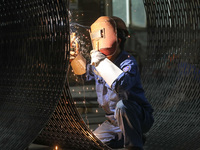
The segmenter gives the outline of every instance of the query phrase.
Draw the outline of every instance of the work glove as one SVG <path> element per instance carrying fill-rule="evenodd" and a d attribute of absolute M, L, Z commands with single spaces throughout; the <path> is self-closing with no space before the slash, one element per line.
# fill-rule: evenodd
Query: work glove
<path fill-rule="evenodd" d="M 70 50 L 70 62 L 74 60 L 76 58 L 77 54 L 77 53 L 72 50 Z"/>
<path fill-rule="evenodd" d="M 91 50 L 90 54 L 91 58 L 91 65 L 95 66 L 96 68 L 98 66 L 100 62 L 106 58 L 106 56 L 104 54 L 97 50 Z"/>
<path fill-rule="evenodd" d="M 80 48 L 80 44 L 77 38 L 75 33 L 73 31 L 70 35 L 70 62 L 71 62 L 76 58 L 79 53 Z"/>

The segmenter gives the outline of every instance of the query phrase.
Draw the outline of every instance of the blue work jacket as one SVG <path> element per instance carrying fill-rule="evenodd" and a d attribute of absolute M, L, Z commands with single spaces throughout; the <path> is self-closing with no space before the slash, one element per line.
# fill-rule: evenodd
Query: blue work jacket
<path fill-rule="evenodd" d="M 95 67 L 91 65 L 87 65 L 86 81 L 87 80 L 95 80 L 96 86 L 97 99 L 99 104 L 105 111 L 107 115 L 107 116 L 112 115 L 114 114 L 116 105 L 119 100 L 127 100 L 134 101 L 142 107 L 151 113 L 153 112 L 153 111 L 152 107 L 148 101 L 145 96 L 145 93 L 141 84 L 139 69 L 136 61 L 134 57 L 130 55 L 125 51 L 122 51 L 113 63 L 120 68 L 123 72 L 123 73 L 119 75 L 117 79 L 113 82 L 112 86 L 110 88 L 108 85 L 102 77 L 98 75 L 98 73 L 95 68 Z"/>

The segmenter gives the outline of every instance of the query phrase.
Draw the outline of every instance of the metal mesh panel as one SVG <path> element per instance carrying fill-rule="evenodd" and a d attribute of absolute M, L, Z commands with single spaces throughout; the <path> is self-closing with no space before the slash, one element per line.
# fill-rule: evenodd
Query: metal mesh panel
<path fill-rule="evenodd" d="M 144 65 L 142 74 L 143 84 L 146 91 L 146 95 L 152 104 L 155 110 L 154 117 L 155 115 L 155 123 L 148 136 L 148 140 L 146 144 L 147 149 L 158 150 L 171 150 L 189 149 L 194 150 L 200 147 L 200 117 L 199 119 L 200 111 L 200 95 L 199 90 L 200 86 L 199 82 L 200 78 L 200 65 L 199 63 L 200 53 L 199 49 L 200 45 L 200 24 L 199 20 L 200 2 L 199 0 L 176 0 L 178 1 L 170 0 L 146 0 L 144 1 L 147 14 L 148 24 L 148 44 L 146 60 Z"/>
<path fill-rule="evenodd" d="M 67 63 L 66 54 L 68 37 L 69 33 L 68 27 L 67 8 L 67 1 L 36 0 L 32 1 L 22 0 L 4 0 L 0 2 L 0 113 L 0 150 L 21 150 L 26 148 L 37 136 L 48 120 L 55 108 L 61 95 L 66 77 L 66 70 Z"/>
<path fill-rule="evenodd" d="M 69 90 L 68 86 L 66 86 L 62 94 L 61 100 L 60 100 L 58 105 L 53 115 L 53 116 L 48 123 L 41 133 L 37 138 L 35 142 L 36 143 L 53 146 L 58 145 L 63 148 L 80 150 L 86 150 L 90 149 L 92 150 L 105 149 L 110 149 L 110 148 L 103 144 L 100 140 L 96 138 L 90 130 L 85 124 L 83 120 L 80 116 L 75 106 Z"/>

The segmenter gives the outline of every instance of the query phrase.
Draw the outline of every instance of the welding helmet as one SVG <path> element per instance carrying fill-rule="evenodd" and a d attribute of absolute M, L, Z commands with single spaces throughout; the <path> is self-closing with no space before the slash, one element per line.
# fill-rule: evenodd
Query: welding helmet
<path fill-rule="evenodd" d="M 112 56 L 115 52 L 117 48 L 118 39 L 117 36 L 117 31 L 118 29 L 126 31 L 124 32 L 127 37 L 128 33 L 125 23 L 119 18 L 117 17 L 113 17 L 103 16 L 101 17 L 100 17 L 91 25 L 90 30 L 90 35 L 92 43 L 93 49 L 99 50 L 101 52 L 107 56 Z"/>

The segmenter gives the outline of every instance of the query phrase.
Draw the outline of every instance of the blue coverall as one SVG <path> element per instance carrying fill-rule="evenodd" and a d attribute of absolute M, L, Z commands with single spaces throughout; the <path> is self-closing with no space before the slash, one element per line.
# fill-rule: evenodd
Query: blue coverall
<path fill-rule="evenodd" d="M 112 140 L 118 141 L 122 140 L 125 147 L 132 146 L 138 147 L 142 149 L 143 145 L 142 137 L 143 133 L 148 132 L 152 125 L 154 121 L 152 114 L 154 110 L 146 98 L 141 83 L 138 65 L 134 57 L 130 55 L 125 51 L 122 51 L 119 55 L 114 61 L 113 63 L 119 67 L 123 71 L 113 83 L 111 89 L 101 76 L 99 76 L 97 71 L 96 71 L 94 66 L 88 65 L 87 66 L 86 80 L 95 80 L 96 86 L 97 99 L 100 106 L 105 110 L 106 116 L 109 119 L 106 121 L 99 127 L 93 132 L 102 142 L 106 143 Z"/>

